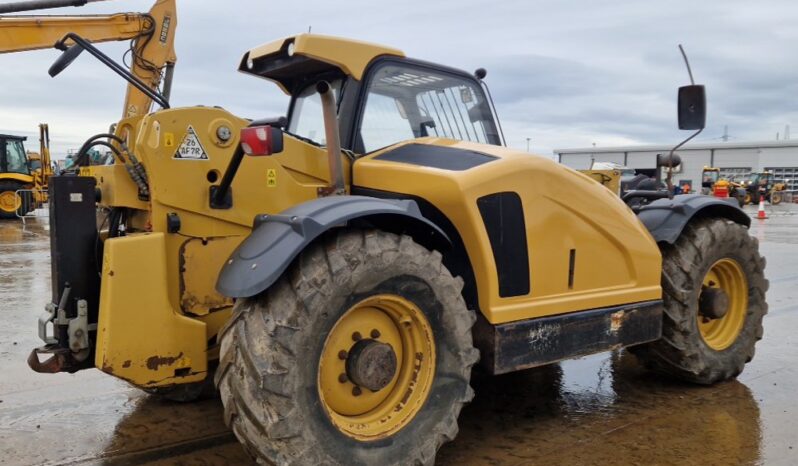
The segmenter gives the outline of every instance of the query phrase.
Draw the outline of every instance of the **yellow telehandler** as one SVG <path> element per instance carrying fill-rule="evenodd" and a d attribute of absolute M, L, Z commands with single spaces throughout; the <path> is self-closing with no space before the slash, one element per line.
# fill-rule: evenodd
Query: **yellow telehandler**
<path fill-rule="evenodd" d="M 458 413 L 472 397 L 471 368 L 478 360 L 489 373 L 499 374 L 628 346 L 655 370 L 705 385 L 735 377 L 752 357 L 766 308 L 764 262 L 747 230 L 750 220 L 738 207 L 720 199 L 698 195 L 673 196 L 666 190 L 631 190 L 622 198 L 591 179 L 551 160 L 506 148 L 481 69 L 474 74 L 406 57 L 401 50 L 357 41 L 304 33 L 253 48 L 241 58 L 240 72 L 273 82 L 292 98 L 285 117 L 249 120 L 215 107 L 166 108 L 140 117 L 130 129 L 131 138 L 114 138 L 115 165 L 88 166 L 84 151 L 76 157 L 79 173 L 52 178 L 50 185 L 53 298 L 38 323 L 45 346 L 33 350 L 28 363 L 39 372 L 73 371 L 94 367 L 134 385 L 176 399 L 192 399 L 214 378 L 225 408 L 225 420 L 254 459 L 274 464 L 431 464 L 439 447 L 456 436 Z M 680 128 L 701 131 L 705 116 L 704 86 L 692 85 L 680 89 Z M 84 49 L 111 66 L 116 63 L 77 34 L 68 34 L 71 45 L 49 71 L 56 75 Z M 658 157 L 659 167 L 678 165 L 678 155 Z M 95 218 L 97 204 L 108 214 L 98 229 Z M 136 76 L 120 72 L 132 84 Z"/>

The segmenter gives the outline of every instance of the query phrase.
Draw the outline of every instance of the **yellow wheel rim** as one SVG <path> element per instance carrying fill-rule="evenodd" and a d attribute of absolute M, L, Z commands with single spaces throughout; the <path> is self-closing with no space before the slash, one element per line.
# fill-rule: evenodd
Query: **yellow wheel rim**
<path fill-rule="evenodd" d="M 732 345 L 739 335 L 743 327 L 748 307 L 748 289 L 746 277 L 739 263 L 733 259 L 725 258 L 714 263 L 704 278 L 702 288 L 721 288 L 728 297 L 728 308 L 726 314 L 720 319 L 710 319 L 698 313 L 698 324 L 701 336 L 707 345 L 714 350 L 721 351 Z"/>
<path fill-rule="evenodd" d="M 3 211 L 11 213 L 15 213 L 19 209 L 21 205 L 21 200 L 19 196 L 15 192 L 11 191 L 5 191 L 0 194 L 0 207 Z"/>
<path fill-rule="evenodd" d="M 336 323 L 327 336 L 321 355 L 317 384 L 322 405 L 334 425 L 347 436 L 363 441 L 377 440 L 392 435 L 409 423 L 422 407 L 431 389 L 435 368 L 435 346 L 432 328 L 421 310 L 411 302 L 398 296 L 384 294 L 370 297 L 352 306 Z M 365 339 L 389 345 L 395 354 L 396 370 L 387 385 L 376 391 L 360 387 L 347 377 L 347 359 L 351 357 L 356 343 Z"/>

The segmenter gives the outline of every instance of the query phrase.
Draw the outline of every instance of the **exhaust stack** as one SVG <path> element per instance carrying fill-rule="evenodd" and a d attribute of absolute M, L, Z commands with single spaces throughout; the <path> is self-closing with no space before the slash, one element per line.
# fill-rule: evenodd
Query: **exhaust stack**
<path fill-rule="evenodd" d="M 345 188 L 341 158 L 341 147 L 339 135 L 339 128 L 337 114 L 337 107 L 334 94 L 329 83 L 325 81 L 321 81 L 317 84 L 316 88 L 321 98 L 325 128 L 326 142 L 330 175 L 330 186 L 322 193 L 325 195 L 338 195 L 345 194 Z"/>

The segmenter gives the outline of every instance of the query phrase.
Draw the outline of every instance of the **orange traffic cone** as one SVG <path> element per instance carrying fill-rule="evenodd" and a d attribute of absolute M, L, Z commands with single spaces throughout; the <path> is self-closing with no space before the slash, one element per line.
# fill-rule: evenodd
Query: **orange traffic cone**
<path fill-rule="evenodd" d="M 757 219 L 763 220 L 768 218 L 765 211 L 764 206 L 764 196 L 760 196 L 759 207 L 757 217 Z"/>

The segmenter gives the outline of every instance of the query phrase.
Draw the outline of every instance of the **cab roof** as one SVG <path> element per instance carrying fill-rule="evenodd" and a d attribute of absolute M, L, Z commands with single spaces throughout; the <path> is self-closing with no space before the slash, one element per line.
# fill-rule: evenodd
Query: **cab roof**
<path fill-rule="evenodd" d="M 0 134 L 0 139 L 8 139 L 24 141 L 27 140 L 27 136 L 12 135 L 4 134 Z"/>
<path fill-rule="evenodd" d="M 366 42 L 316 34 L 300 34 L 271 42 L 252 49 L 243 55 L 238 71 L 274 81 L 288 94 L 304 81 L 305 77 L 325 73 L 340 73 L 361 81 L 366 68 L 375 57 L 386 55 L 404 57 L 405 53 L 400 50 Z"/>

